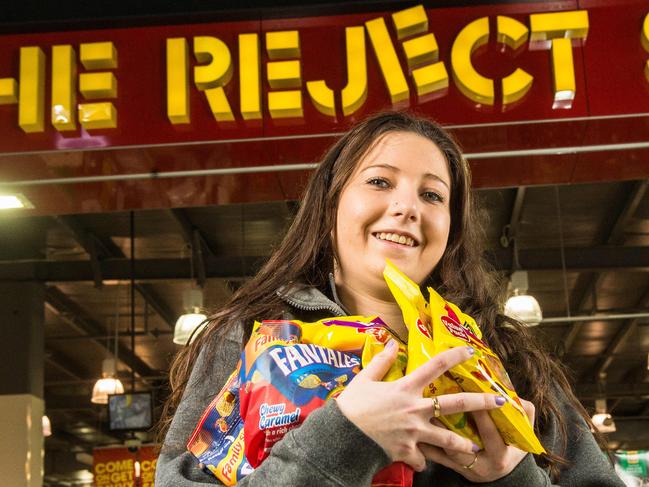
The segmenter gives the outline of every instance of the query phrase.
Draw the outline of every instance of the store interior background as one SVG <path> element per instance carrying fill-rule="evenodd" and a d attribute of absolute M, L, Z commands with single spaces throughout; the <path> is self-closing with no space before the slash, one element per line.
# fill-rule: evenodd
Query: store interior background
<path fill-rule="evenodd" d="M 84 485 L 83 471 L 92 470 L 92 451 L 95 447 L 122 443 L 130 435 L 108 431 L 106 407 L 90 403 L 91 388 L 101 375 L 102 360 L 113 356 L 115 330 L 119 333 L 118 375 L 129 392 L 134 372 L 134 388 L 154 392 L 157 413 L 168 392 L 166 376 L 171 358 L 180 347 L 172 343 L 173 326 L 183 311 L 183 290 L 201 289 L 206 309 L 217 309 L 258 267 L 285 232 L 298 206 L 297 200 L 227 205 L 30 217 L 17 211 L 0 215 L 0 282 L 6 302 L 19 299 L 27 280 L 42 288 L 45 304 L 41 321 L 45 352 L 42 357 L 45 411 L 52 423 L 53 434 L 45 440 L 45 486 Z M 529 272 L 529 292 L 539 300 L 546 321 L 533 330 L 547 349 L 566 365 L 579 397 L 592 414 L 595 398 L 607 398 L 607 409 L 615 420 L 617 431 L 607 436 L 612 449 L 649 449 L 649 273 L 649 198 L 646 179 L 573 185 L 513 187 L 475 191 L 484 206 L 488 257 L 505 279 L 515 269 L 514 239 L 521 269 Z M 93 2 L 39 3 L 24 0 L 6 8 L 0 27 L 2 34 L 121 27 L 135 25 L 219 21 L 263 14 L 282 18 L 300 7 L 306 16 L 323 12 L 406 8 L 413 2 L 309 2 L 256 0 L 233 5 L 222 2 L 112 2 L 106 5 Z M 135 272 L 131 275 L 131 217 L 134 230 Z M 139 432 L 135 435 L 144 443 L 154 440 L 154 432 Z M 135 317 L 134 351 L 131 347 L 131 313 Z M 428 6 L 441 6 L 473 2 L 427 2 Z M 573 318 L 596 314 L 599 318 L 581 322 Z M 131 277 L 136 282 L 131 303 Z M 627 318 L 606 319 L 613 314 Z"/>
<path fill-rule="evenodd" d="M 295 201 L 133 212 L 135 268 L 135 351 L 131 351 L 130 253 L 131 212 L 35 217 L 4 215 L 0 222 L 4 242 L 0 252 L 0 275 L 5 286 L 31 272 L 44 277 L 45 308 L 43 326 L 45 339 L 44 378 L 46 412 L 52 423 L 53 435 L 45 441 L 46 485 L 55 485 L 87 467 L 93 447 L 124 442 L 128 435 L 108 431 L 106 407 L 89 402 L 93 385 L 101 375 L 102 360 L 113 356 L 116 326 L 119 335 L 118 374 L 128 392 L 131 387 L 131 370 L 135 371 L 135 390 L 153 391 L 158 406 L 167 394 L 166 374 L 171 356 L 180 347 L 172 343 L 174 321 L 183 313 L 183 290 L 201 289 L 206 309 L 217 309 L 257 267 L 283 235 L 298 205 Z M 618 430 L 607 437 L 612 448 L 641 449 L 649 445 L 649 385 L 647 381 L 648 317 L 606 320 L 607 315 L 646 313 L 649 302 L 649 281 L 647 273 L 649 234 L 649 198 L 646 181 L 556 186 L 524 187 L 476 191 L 487 226 L 488 257 L 505 279 L 513 271 L 515 238 L 520 268 L 529 272 L 529 292 L 539 300 L 545 319 L 562 318 L 566 320 L 546 322 L 532 329 L 549 352 L 566 364 L 579 397 L 592 413 L 595 398 L 605 398 Z M 92 253 L 96 257 L 101 280 L 94 283 Z M 591 321 L 572 321 L 568 318 L 595 314 L 602 316 Z M 154 439 L 151 432 L 137 432 L 137 437 L 146 443 Z"/>

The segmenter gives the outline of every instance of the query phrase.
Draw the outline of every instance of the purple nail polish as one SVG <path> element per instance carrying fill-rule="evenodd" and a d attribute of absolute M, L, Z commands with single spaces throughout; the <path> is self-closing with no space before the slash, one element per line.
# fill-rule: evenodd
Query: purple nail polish
<path fill-rule="evenodd" d="M 506 399 L 504 397 L 500 396 L 497 396 L 495 400 L 496 405 L 501 406 L 505 404 L 506 403 Z"/>
<path fill-rule="evenodd" d="M 472 347 L 467 347 L 467 350 L 470 355 L 473 355 L 475 353 L 475 349 Z"/>
<path fill-rule="evenodd" d="M 472 452 L 475 453 L 479 452 L 481 449 L 477 444 L 473 443 L 472 448 Z"/>

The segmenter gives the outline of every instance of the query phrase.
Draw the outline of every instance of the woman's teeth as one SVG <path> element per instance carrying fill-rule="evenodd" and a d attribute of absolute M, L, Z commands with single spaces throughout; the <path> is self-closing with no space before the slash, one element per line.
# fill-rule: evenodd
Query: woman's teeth
<path fill-rule="evenodd" d="M 376 233 L 375 235 L 378 239 L 390 241 L 412 247 L 414 247 L 415 243 L 413 239 L 409 237 L 404 236 L 393 233 L 388 233 L 382 232 L 380 233 Z"/>

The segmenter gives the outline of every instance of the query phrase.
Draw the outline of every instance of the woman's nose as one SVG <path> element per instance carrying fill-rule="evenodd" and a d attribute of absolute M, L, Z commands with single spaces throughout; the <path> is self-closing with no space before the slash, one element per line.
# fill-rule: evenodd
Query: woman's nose
<path fill-rule="evenodd" d="M 400 217 L 408 220 L 415 221 L 418 219 L 418 209 L 416 201 L 414 199 L 407 196 L 402 196 L 398 197 L 395 197 L 391 202 L 389 210 L 390 215 L 396 217 Z"/>

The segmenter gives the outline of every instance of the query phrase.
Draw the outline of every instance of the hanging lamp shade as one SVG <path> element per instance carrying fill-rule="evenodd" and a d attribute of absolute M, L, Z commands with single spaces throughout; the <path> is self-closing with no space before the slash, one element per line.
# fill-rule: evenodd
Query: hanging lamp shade
<path fill-rule="evenodd" d="M 511 276 L 510 287 L 513 291 L 513 295 L 506 301 L 504 314 L 518 320 L 529 326 L 534 326 L 539 324 L 542 319 L 542 311 L 537 299 L 527 293 L 528 285 L 528 280 L 527 271 L 514 271 Z"/>
<path fill-rule="evenodd" d="M 595 407 L 596 413 L 591 417 L 594 427 L 601 433 L 611 433 L 616 431 L 616 426 L 611 414 L 607 412 L 606 399 L 596 399 L 595 403 Z"/>
<path fill-rule="evenodd" d="M 173 343 L 181 345 L 188 345 L 193 332 L 199 327 L 203 328 L 206 324 L 206 315 L 199 312 L 197 307 L 194 312 L 181 315 L 178 319 L 175 326 L 174 332 Z M 197 330 L 193 336 L 196 337 L 200 330 Z"/>
<path fill-rule="evenodd" d="M 180 316 L 177 321 L 174 330 L 173 343 L 180 345 L 188 345 L 191 336 L 197 336 L 199 331 L 197 328 L 206 326 L 206 315 L 200 312 L 203 302 L 202 290 L 189 289 L 183 292 L 183 308 L 189 312 Z"/>
<path fill-rule="evenodd" d="M 116 378 L 116 362 L 114 358 L 104 359 L 102 366 L 102 378 L 95 383 L 92 394 L 91 402 L 97 404 L 108 404 L 108 394 L 120 394 L 124 393 L 124 387 L 120 380 Z"/>

